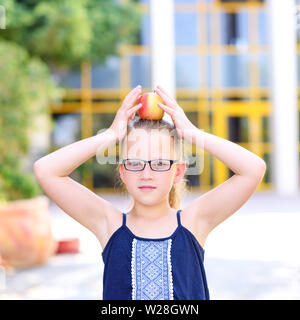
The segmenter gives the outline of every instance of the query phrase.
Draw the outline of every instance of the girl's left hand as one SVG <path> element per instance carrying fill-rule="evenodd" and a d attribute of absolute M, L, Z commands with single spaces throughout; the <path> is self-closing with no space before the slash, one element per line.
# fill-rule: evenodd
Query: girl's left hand
<path fill-rule="evenodd" d="M 179 135 L 182 139 L 184 138 L 190 140 L 188 141 L 192 141 L 193 134 L 198 128 L 192 124 L 185 114 L 183 110 L 177 103 L 175 99 L 168 95 L 164 89 L 160 86 L 155 87 L 155 93 L 161 97 L 165 104 L 158 103 L 158 106 L 161 108 L 170 115 Z"/>

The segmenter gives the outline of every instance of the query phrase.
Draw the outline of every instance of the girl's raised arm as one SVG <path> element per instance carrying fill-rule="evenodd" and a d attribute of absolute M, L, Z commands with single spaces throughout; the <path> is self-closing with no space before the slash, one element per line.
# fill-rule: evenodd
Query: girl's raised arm
<path fill-rule="evenodd" d="M 202 233 L 204 237 L 215 227 L 234 213 L 252 196 L 263 179 L 266 169 L 266 162 L 255 154 L 240 146 L 230 141 L 198 129 L 194 132 L 196 136 L 201 134 L 201 139 L 204 139 L 204 149 L 218 159 L 234 172 L 234 175 L 219 185 L 194 200 L 190 205 L 196 213 L 199 225 L 202 224 Z M 200 137 L 196 139 L 196 141 L 200 141 Z"/>
<path fill-rule="evenodd" d="M 95 155 L 97 151 L 106 149 L 110 145 L 115 142 L 113 135 L 109 134 L 109 131 L 105 131 L 97 135 L 72 143 L 41 158 L 34 163 L 34 168 L 35 176 L 45 192 L 62 210 L 91 231 L 97 236 L 105 232 L 106 224 L 106 217 L 112 209 L 111 204 L 68 176 L 72 172 L 80 165 Z"/>
<path fill-rule="evenodd" d="M 184 210 L 188 215 L 187 220 L 193 220 L 193 225 L 197 225 L 197 229 L 202 239 L 202 244 L 204 243 L 207 236 L 211 230 L 238 210 L 251 196 L 255 191 L 262 180 L 266 170 L 266 165 L 265 161 L 253 153 L 233 142 L 203 131 L 194 126 L 186 116 L 183 110 L 171 96 L 169 96 L 165 90 L 158 86 L 155 91 L 163 100 L 166 105 L 160 104 L 158 105 L 171 116 L 178 132 L 181 137 L 191 142 L 196 141 L 196 144 L 203 148 L 218 159 L 235 173 L 234 175 L 221 184 L 192 201 Z"/>
<path fill-rule="evenodd" d="M 80 165 L 98 153 L 105 150 L 110 146 L 120 141 L 125 135 L 128 122 L 132 119 L 140 106 L 133 106 L 137 100 L 141 92 L 141 88 L 137 87 L 127 95 L 118 111 L 112 124 L 108 129 L 99 134 L 73 143 L 51 153 L 41 158 L 34 163 L 34 172 L 38 181 L 48 196 L 65 212 L 96 235 L 100 242 L 105 243 L 105 238 L 108 232 L 108 225 L 112 218 L 113 214 L 116 218 L 116 215 L 121 213 L 108 202 L 68 176 Z"/>

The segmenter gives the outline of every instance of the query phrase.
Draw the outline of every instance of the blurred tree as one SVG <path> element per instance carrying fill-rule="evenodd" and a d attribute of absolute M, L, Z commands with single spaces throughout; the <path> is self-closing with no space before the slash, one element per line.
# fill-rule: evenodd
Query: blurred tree
<path fill-rule="evenodd" d="M 0 41 L 0 73 L 3 80 L 0 85 L 0 194 L 0 201 L 15 200 L 25 198 L 30 198 L 41 193 L 41 190 L 31 174 L 24 172 L 23 168 L 24 160 L 24 156 L 28 152 L 29 144 L 28 130 L 34 126 L 35 118 L 44 112 L 48 111 L 47 107 L 50 99 L 54 97 L 59 92 L 51 78 L 47 66 L 37 58 L 30 58 L 26 50 L 15 44 L 4 40 Z"/>
<path fill-rule="evenodd" d="M 136 41 L 141 17 L 139 8 L 134 1 L 128 1 L 124 4 L 111 0 L 2 0 L 2 4 L 6 9 L 7 14 L 5 30 L 0 30 L 0 38 L 12 41 L 27 49 L 31 56 L 39 56 L 42 60 L 55 67 L 64 66 L 75 66 L 85 60 L 91 61 L 93 63 L 104 63 L 108 55 L 119 55 L 118 50 L 118 45 L 122 43 L 132 43 Z"/>
<path fill-rule="evenodd" d="M 109 55 L 119 55 L 118 45 L 122 43 L 131 43 L 136 40 L 140 19 L 139 10 L 137 4 L 130 0 L 123 4 L 113 0 L 2 0 L 0 4 L 6 8 L 6 29 L 0 29 L 0 72 L 2 79 L 0 86 L 0 201 L 16 200 L 24 198 L 31 198 L 42 193 L 42 192 L 32 173 L 25 172 L 23 162 L 28 152 L 30 138 L 28 133 L 30 128 L 34 127 L 34 118 L 44 113 L 49 113 L 49 107 L 51 100 L 59 97 L 59 92 L 51 76 L 50 68 L 74 68 L 84 61 L 89 61 L 100 64 L 104 62 Z"/>

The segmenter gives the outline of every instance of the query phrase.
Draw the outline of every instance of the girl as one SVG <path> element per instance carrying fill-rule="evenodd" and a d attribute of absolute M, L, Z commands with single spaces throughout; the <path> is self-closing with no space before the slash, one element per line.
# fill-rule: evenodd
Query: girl
<path fill-rule="evenodd" d="M 215 227 L 234 213 L 246 202 L 255 191 L 264 176 L 266 165 L 262 159 L 238 145 L 224 139 L 202 131 L 193 125 L 186 116 L 183 110 L 167 92 L 158 86 L 155 91 L 162 99 L 164 103 L 158 105 L 173 119 L 174 127 L 165 121 L 134 119 L 135 114 L 141 105 L 135 105 L 142 91 L 139 85 L 126 96 L 110 127 L 100 134 L 68 145 L 36 161 L 34 165 L 34 172 L 45 193 L 64 211 L 95 234 L 101 245 L 104 264 L 103 287 L 103 299 L 138 300 L 192 300 L 209 299 L 209 293 L 203 264 L 205 239 Z M 100 151 L 118 142 L 121 148 L 121 160 L 117 168 L 122 183 L 130 195 L 133 202 L 131 210 L 126 213 L 118 211 L 110 202 L 103 199 L 69 177 L 73 170 Z M 183 138 L 190 142 L 195 141 L 204 141 L 204 150 L 215 156 L 232 170 L 235 174 L 225 182 L 195 199 L 186 207 L 181 210 L 179 196 L 185 184 L 186 163 L 183 161 L 179 143 Z"/>

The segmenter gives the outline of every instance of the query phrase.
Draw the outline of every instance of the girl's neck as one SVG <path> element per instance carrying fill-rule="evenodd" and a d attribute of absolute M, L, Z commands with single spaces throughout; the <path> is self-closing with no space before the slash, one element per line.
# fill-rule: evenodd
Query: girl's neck
<path fill-rule="evenodd" d="M 131 216 L 137 219 L 147 220 L 151 223 L 151 220 L 155 220 L 166 217 L 171 214 L 173 214 L 176 210 L 170 207 L 169 203 L 165 204 L 160 204 L 156 206 L 146 206 L 135 203 L 134 207 L 127 213 Z"/>

